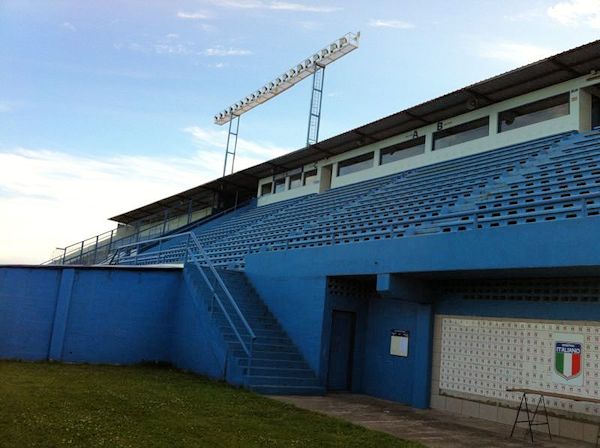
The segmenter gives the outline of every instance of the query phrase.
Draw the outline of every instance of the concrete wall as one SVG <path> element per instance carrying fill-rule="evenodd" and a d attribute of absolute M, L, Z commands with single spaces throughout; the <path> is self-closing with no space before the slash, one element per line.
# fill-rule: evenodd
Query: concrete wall
<path fill-rule="evenodd" d="M 284 266 L 279 267 L 284 269 L 271 270 L 268 266 L 256 266 L 256 269 L 245 269 L 248 277 L 259 295 L 295 343 L 312 369 L 319 373 L 321 366 L 322 333 L 325 304 L 326 276 L 318 273 L 306 273 L 300 269 L 293 271 L 286 270 Z"/>
<path fill-rule="evenodd" d="M 126 269 L 33 267 L 0 267 L 0 358 L 39 360 L 49 359 L 71 362 L 108 363 L 125 364 L 146 361 L 168 361 L 171 329 L 170 304 L 178 298 L 180 271 L 161 269 Z"/>
<path fill-rule="evenodd" d="M 22 359 L 34 361 L 48 359 L 58 292 L 62 273 L 62 269 L 4 268 L 0 268 L 0 357 L 12 359 Z"/>
<path fill-rule="evenodd" d="M 228 348 L 218 327 L 211 317 L 207 307 L 208 299 L 202 296 L 208 292 L 194 281 L 189 271 L 190 267 L 186 267 L 183 274 L 182 283 L 178 298 L 173 304 L 172 314 L 170 360 L 177 367 L 217 379 L 224 379 L 233 384 L 242 384 L 243 380 L 242 371 L 233 361 L 228 352 Z"/>
<path fill-rule="evenodd" d="M 170 362 L 178 367 L 218 379 L 226 379 L 233 384 L 242 384 L 242 370 L 231 361 L 224 339 L 209 314 L 202 287 L 193 283 L 189 273 L 177 268 L 87 267 L 0 266 L 0 359 L 18 359 L 31 361 L 48 360 L 81 363 L 131 364 L 148 361 Z"/>
<path fill-rule="evenodd" d="M 324 382 L 327 372 L 327 355 L 332 308 L 341 302 L 352 303 L 352 298 L 329 300 L 325 291 L 328 276 L 374 275 L 395 272 L 409 274 L 450 275 L 454 272 L 511 272 L 516 269 L 522 272 L 546 269 L 576 269 L 580 272 L 600 266 L 600 259 L 596 248 L 600 246 L 600 234 L 597 230 L 598 218 L 592 217 L 575 221 L 557 221 L 501 228 L 415 237 L 277 252 L 266 252 L 246 257 L 246 272 L 256 289 Z M 361 387 L 364 392 L 420 406 L 427 406 L 429 399 L 430 346 L 432 318 L 429 306 L 405 301 L 419 298 L 403 297 L 398 299 L 391 298 L 368 301 L 364 345 Z M 395 360 L 389 357 L 389 330 L 404 327 L 414 333 L 412 358 Z M 487 304 L 482 312 L 493 313 L 500 309 L 499 305 Z M 584 310 L 574 307 L 565 315 L 581 316 Z M 546 312 L 544 307 L 529 311 L 531 316 Z M 406 377 L 398 376 L 398 372 L 408 372 Z M 462 304 L 467 311 L 473 305 Z M 412 397 L 406 396 L 410 389 Z"/>

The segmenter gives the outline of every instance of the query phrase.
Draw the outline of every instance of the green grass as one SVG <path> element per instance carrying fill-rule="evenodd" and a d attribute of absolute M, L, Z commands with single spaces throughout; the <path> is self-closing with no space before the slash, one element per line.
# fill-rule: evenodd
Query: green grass
<path fill-rule="evenodd" d="M 0 361 L 0 447 L 212 447 L 362 447 L 420 447 L 393 437 L 288 405 L 214 381 L 168 368 L 148 366 L 125 367 L 8 362 Z"/>

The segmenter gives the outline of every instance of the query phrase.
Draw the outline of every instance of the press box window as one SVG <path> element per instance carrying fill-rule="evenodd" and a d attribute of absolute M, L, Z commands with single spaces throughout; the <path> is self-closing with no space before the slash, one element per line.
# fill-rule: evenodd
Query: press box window
<path fill-rule="evenodd" d="M 498 122 L 498 132 L 502 132 L 526 126 L 570 114 L 569 92 L 524 105 L 499 113 Z"/>
<path fill-rule="evenodd" d="M 380 165 L 400 160 L 417 155 L 423 154 L 425 150 L 425 136 L 405 142 L 383 148 L 380 151 Z"/>
<path fill-rule="evenodd" d="M 489 136 L 489 117 L 485 117 L 480 119 L 469 122 L 436 132 L 433 135 L 433 150 L 437 150 L 484 137 Z"/>
<path fill-rule="evenodd" d="M 302 184 L 302 174 L 300 173 L 298 174 L 292 175 L 290 176 L 289 185 L 289 189 L 293 189 L 301 186 Z"/>
<path fill-rule="evenodd" d="M 316 182 L 317 178 L 317 170 L 315 169 L 311 170 L 304 173 L 303 185 L 310 185 Z"/>
<path fill-rule="evenodd" d="M 371 152 L 366 154 L 342 161 L 338 163 L 337 176 L 341 176 L 359 171 L 373 167 L 374 152 Z"/>
<path fill-rule="evenodd" d="M 261 189 L 261 196 L 263 196 L 268 195 L 272 193 L 272 183 L 270 182 L 268 183 L 262 184 Z"/>
<path fill-rule="evenodd" d="M 274 182 L 274 194 L 282 192 L 285 190 L 285 183 L 286 179 L 284 178 L 280 178 L 282 179 L 276 179 Z"/>

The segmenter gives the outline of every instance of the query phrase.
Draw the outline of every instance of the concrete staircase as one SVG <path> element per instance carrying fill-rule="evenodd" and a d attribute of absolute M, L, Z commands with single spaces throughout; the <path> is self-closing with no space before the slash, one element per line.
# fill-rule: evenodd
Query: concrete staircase
<path fill-rule="evenodd" d="M 231 354 L 245 374 L 245 386 L 254 391 L 265 394 L 304 395 L 321 395 L 325 392 L 314 372 L 309 366 L 296 346 L 258 295 L 243 272 L 218 269 L 221 278 L 236 301 L 238 307 L 256 335 L 253 348 L 252 366 L 248 367 L 249 359 L 234 331 L 222 311 L 218 307 L 214 309 L 213 316 L 215 323 L 219 328 Z M 250 346 L 250 337 L 241 330 L 243 326 L 237 317 L 233 305 L 224 302 L 225 307 L 245 342 Z M 196 285 L 201 285 L 200 275 L 196 269 L 194 275 L 199 276 Z M 206 305 L 210 308 L 210 299 Z M 203 293 L 203 297 L 211 297 Z"/>

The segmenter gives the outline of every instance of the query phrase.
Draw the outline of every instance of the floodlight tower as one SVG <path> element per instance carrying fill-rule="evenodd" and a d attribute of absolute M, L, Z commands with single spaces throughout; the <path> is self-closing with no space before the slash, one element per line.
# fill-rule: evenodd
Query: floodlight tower
<path fill-rule="evenodd" d="M 246 112 L 287 90 L 312 74 L 313 80 L 306 145 L 317 144 L 319 131 L 324 78 L 324 71 L 326 66 L 357 48 L 359 44 L 360 32 L 354 33 L 350 32 L 315 53 L 251 94 L 214 116 L 215 124 L 221 125 L 229 123 L 229 127 L 223 171 L 223 177 L 226 173 L 228 159 L 231 155 L 231 173 L 233 173 L 239 129 L 239 123 L 241 115 Z"/>

